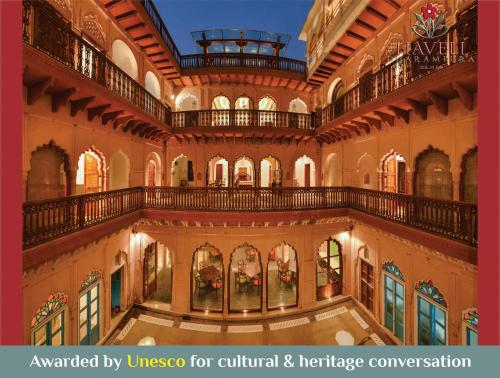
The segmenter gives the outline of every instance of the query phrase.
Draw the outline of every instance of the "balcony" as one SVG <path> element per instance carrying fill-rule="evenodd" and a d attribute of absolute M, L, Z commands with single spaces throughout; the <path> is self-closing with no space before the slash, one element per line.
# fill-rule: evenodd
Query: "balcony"
<path fill-rule="evenodd" d="M 27 47 L 34 50 L 25 61 L 28 67 L 23 80 L 28 89 L 28 104 L 34 103 L 34 98 L 47 93 L 52 95 L 53 103 L 71 102 L 72 116 L 88 107 L 90 121 L 96 116 L 103 116 L 103 124 L 110 120 L 116 120 L 119 115 L 126 116 L 126 120 L 122 118 L 124 130 L 138 131 L 137 127 L 141 125 L 141 136 L 147 135 L 154 139 L 169 134 L 165 124 L 170 122 L 170 109 L 154 97 L 143 87 L 118 67 L 100 51 L 72 30 L 70 25 L 63 19 L 46 3 L 36 0 L 30 1 L 23 1 L 23 39 Z M 55 70 L 41 65 L 38 57 L 49 57 L 64 66 Z M 103 88 L 111 93 L 106 96 L 102 96 L 101 103 L 94 107 L 99 100 L 94 88 Z M 70 99 L 79 88 L 79 99 Z M 122 106 L 111 112 L 113 106 Z M 118 104 L 114 99 L 118 99 L 123 104 Z M 144 113 L 147 117 L 142 117 L 139 113 Z M 86 91 L 89 96 L 82 96 Z M 92 84 L 86 86 L 87 80 Z M 74 75 L 80 73 L 80 77 Z M 47 75 L 53 75 L 47 79 Z"/>
<path fill-rule="evenodd" d="M 455 46 L 456 52 L 449 51 L 445 57 L 430 55 L 437 63 L 423 64 L 421 60 L 417 59 L 414 50 L 399 57 L 370 75 L 322 110 L 316 113 L 315 123 L 319 140 L 328 143 L 369 132 L 373 129 L 380 130 L 382 123 L 393 126 L 395 117 L 409 123 L 409 112 L 413 111 L 425 120 L 427 116 L 427 106 L 434 105 L 440 113 L 446 115 L 448 111 L 448 100 L 458 97 L 465 107 L 473 109 L 473 93 L 477 91 L 477 10 L 472 10 L 468 15 L 450 29 L 437 43 L 446 42 L 448 46 Z M 421 59 L 430 57 L 422 54 Z M 439 76 L 433 75 L 439 71 Z"/>
<path fill-rule="evenodd" d="M 302 212 L 310 216 L 310 211 L 333 211 L 337 209 L 346 209 L 350 212 L 356 211 L 376 219 L 386 220 L 393 224 L 398 224 L 427 232 L 472 246 L 477 246 L 477 205 L 468 203 L 432 199 L 407 195 L 348 187 L 280 188 L 185 188 L 163 187 L 137 187 L 127 189 L 76 196 L 37 202 L 25 203 L 23 207 L 23 248 L 28 249 L 48 241 L 121 217 L 127 214 L 153 210 L 178 211 L 185 215 L 191 212 L 201 213 L 206 212 L 219 216 L 232 212 L 245 213 L 245 222 L 249 220 L 253 213 L 263 215 L 275 212 L 286 212 L 286 218 L 290 218 L 292 213 Z M 350 215 L 345 212 L 341 215 Z"/>

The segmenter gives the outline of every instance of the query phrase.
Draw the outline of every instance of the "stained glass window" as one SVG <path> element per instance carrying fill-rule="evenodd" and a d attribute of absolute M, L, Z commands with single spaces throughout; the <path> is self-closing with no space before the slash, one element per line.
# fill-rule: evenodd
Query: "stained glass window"
<path fill-rule="evenodd" d="M 431 280 L 425 281 L 418 281 L 415 287 L 418 292 L 434 301 L 442 306 L 447 307 L 447 302 L 444 297 L 441 293 L 433 284 Z"/>
<path fill-rule="evenodd" d="M 85 290 L 91 286 L 95 283 L 102 279 L 103 275 L 101 271 L 99 270 L 92 270 L 87 276 L 82 283 L 80 288 L 80 292 Z"/>
<path fill-rule="evenodd" d="M 464 321 L 466 324 L 475 328 L 478 328 L 478 313 L 477 309 L 473 309 L 466 312 L 464 316 Z"/>
<path fill-rule="evenodd" d="M 38 325 L 42 323 L 49 317 L 56 312 L 60 310 L 67 304 L 68 300 L 68 296 L 61 292 L 56 292 L 58 293 L 53 293 L 49 295 L 47 301 L 36 311 L 35 315 L 32 319 L 31 324 L 32 327 L 36 327 Z"/>
<path fill-rule="evenodd" d="M 392 261 L 388 261 L 384 263 L 382 267 L 384 271 L 392 275 L 402 281 L 404 281 L 404 277 L 397 265 Z"/>

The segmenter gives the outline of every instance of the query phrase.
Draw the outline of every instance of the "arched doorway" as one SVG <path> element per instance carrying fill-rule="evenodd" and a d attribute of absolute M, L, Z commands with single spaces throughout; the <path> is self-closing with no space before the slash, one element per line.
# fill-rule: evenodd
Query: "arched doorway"
<path fill-rule="evenodd" d="M 381 175 L 380 190 L 395 193 L 407 193 L 407 178 L 406 174 L 407 170 L 406 161 L 403 156 L 393 150 L 392 150 L 382 158 L 380 165 Z"/>
<path fill-rule="evenodd" d="M 150 71 L 147 71 L 145 77 L 145 89 L 158 100 L 161 100 L 161 88 L 158 79 L 154 73 Z"/>
<path fill-rule="evenodd" d="M 241 312 L 260 311 L 262 307 L 262 269 L 259 250 L 246 243 L 234 249 L 231 255 L 229 278 L 229 312 Z"/>
<path fill-rule="evenodd" d="M 121 69 L 133 79 L 137 79 L 138 68 L 136 59 L 132 51 L 126 43 L 119 39 L 118 39 L 113 42 L 112 47 L 112 61 Z"/>
<path fill-rule="evenodd" d="M 315 163 L 312 159 L 305 155 L 295 160 L 294 173 L 294 186 L 299 187 L 315 187 Z"/>
<path fill-rule="evenodd" d="M 272 249 L 269 254 L 267 269 L 267 308 L 270 310 L 296 306 L 298 302 L 298 260 L 296 250 L 291 246 L 285 243 L 281 243 Z"/>
<path fill-rule="evenodd" d="M 268 96 L 265 96 L 259 100 L 258 106 L 259 114 L 259 126 L 266 126 L 271 127 L 276 126 L 276 115 L 277 105 L 275 100 Z"/>
<path fill-rule="evenodd" d="M 162 174 L 161 169 L 161 160 L 159 155 L 155 152 L 151 152 L 146 159 L 146 165 L 145 180 L 146 186 L 161 186 L 161 178 Z"/>
<path fill-rule="evenodd" d="M 336 153 L 332 153 L 327 157 L 326 162 L 326 168 L 327 170 L 324 175 L 325 179 L 325 185 L 330 187 L 335 186 L 339 186 L 340 184 L 341 173 L 338 165 L 338 157 Z"/>
<path fill-rule="evenodd" d="M 127 188 L 129 187 L 130 167 L 130 163 L 129 159 L 125 153 L 121 149 L 110 157 L 110 190 L 113 190 Z"/>
<path fill-rule="evenodd" d="M 342 294 L 343 274 L 342 248 L 340 243 L 337 240 L 330 238 L 322 243 L 318 250 L 316 258 L 316 291 L 317 301 L 330 298 L 334 296 Z"/>
<path fill-rule="evenodd" d="M 376 190 L 378 188 L 377 177 L 377 164 L 374 158 L 368 153 L 364 153 L 359 159 L 357 163 L 357 169 L 359 184 L 359 188 L 372 189 Z"/>
<path fill-rule="evenodd" d="M 260 187 L 274 187 L 281 186 L 281 165 L 279 160 L 271 155 L 270 155 L 260 161 Z"/>
<path fill-rule="evenodd" d="M 253 125 L 255 121 L 252 115 L 251 111 L 253 108 L 253 102 L 251 98 L 245 95 L 241 95 L 235 102 L 235 120 L 237 126 L 249 126 Z"/>
<path fill-rule="evenodd" d="M 468 151 L 463 157 L 461 165 L 460 186 L 460 200 L 466 202 L 473 203 L 477 203 L 477 195 L 478 191 L 477 178 L 478 154 L 478 150 L 477 146 Z"/>
<path fill-rule="evenodd" d="M 153 304 L 170 304 L 172 296 L 172 257 L 168 248 L 159 242 L 155 241 L 147 246 L 144 251 L 143 272 L 143 295 L 144 301 L 147 301 Z"/>
<path fill-rule="evenodd" d="M 171 176 L 171 186 L 176 187 L 184 187 L 189 186 L 190 183 L 194 181 L 194 175 L 192 161 L 188 159 L 188 157 L 184 155 L 180 155 L 172 161 Z"/>
<path fill-rule="evenodd" d="M 105 185 L 105 173 L 106 169 L 105 164 L 105 160 L 102 154 L 92 147 L 80 155 L 78 162 L 78 167 L 76 181 L 76 193 L 79 194 L 93 193 L 106 190 Z"/>
<path fill-rule="evenodd" d="M 288 114 L 289 122 L 289 127 L 296 128 L 305 128 L 307 125 L 307 116 L 303 115 L 308 113 L 307 105 L 303 100 L 299 98 L 294 98 L 296 99 L 291 100 L 289 104 Z"/>
<path fill-rule="evenodd" d="M 224 187 L 229 187 L 229 165 L 228 160 L 218 155 L 209 160 L 207 168 L 207 186 Z"/>
<path fill-rule="evenodd" d="M 173 113 L 173 117 L 172 121 L 174 127 L 197 127 L 199 119 L 199 112 L 196 111 L 199 109 L 199 101 L 197 97 L 189 93 L 185 93 L 180 95 L 176 99 L 176 108 L 177 112 Z"/>
<path fill-rule="evenodd" d="M 215 247 L 207 243 L 198 248 L 193 254 L 191 273 L 191 310 L 223 312 L 224 283 L 224 272 L 223 257 L 220 251 Z"/>
<path fill-rule="evenodd" d="M 233 183 L 235 187 L 253 187 L 255 184 L 255 171 L 254 164 L 253 160 L 246 156 L 242 156 L 235 161 L 234 166 L 234 172 Z"/>
<path fill-rule="evenodd" d="M 31 154 L 30 164 L 31 168 L 27 175 L 26 192 L 26 201 L 33 201 L 58 198 L 71 194 L 71 180 L 69 158 L 65 152 L 51 141 L 49 144 L 41 146 Z"/>
<path fill-rule="evenodd" d="M 429 146 L 426 150 L 422 151 L 416 158 L 414 179 L 414 193 L 418 196 L 447 200 L 452 200 L 452 178 L 450 170 L 451 164 L 448 156 L 441 150 Z"/>
<path fill-rule="evenodd" d="M 219 95 L 213 98 L 211 107 L 212 111 L 211 113 L 212 117 L 212 126 L 228 126 L 230 123 L 230 101 L 225 95 Z"/>
<path fill-rule="evenodd" d="M 374 96 L 373 66 L 373 58 L 367 56 L 361 64 L 358 72 L 359 84 L 359 103 L 362 104 L 372 100 Z"/>

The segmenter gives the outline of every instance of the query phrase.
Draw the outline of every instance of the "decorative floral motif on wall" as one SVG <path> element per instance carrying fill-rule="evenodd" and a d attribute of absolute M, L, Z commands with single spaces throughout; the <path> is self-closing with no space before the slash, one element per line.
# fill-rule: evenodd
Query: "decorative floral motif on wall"
<path fill-rule="evenodd" d="M 82 26 L 82 31 L 86 33 L 90 37 L 103 49 L 106 47 L 106 41 L 105 34 L 103 28 L 99 22 L 99 18 L 95 15 L 89 14 L 83 17 Z"/>
<path fill-rule="evenodd" d="M 51 293 L 48 297 L 47 301 L 36 311 L 35 315 L 32 319 L 31 326 L 34 327 L 43 322 L 54 313 L 58 311 L 64 307 L 68 302 L 68 296 L 60 291 L 56 293 Z"/>
<path fill-rule="evenodd" d="M 92 270 L 86 277 L 82 283 L 80 289 L 80 291 L 84 291 L 98 281 L 102 279 L 103 275 L 101 271 L 96 269 L 97 270 Z"/>
<path fill-rule="evenodd" d="M 416 283 L 415 288 L 418 292 L 429 298 L 442 306 L 447 307 L 447 302 L 444 297 L 440 292 L 433 284 L 432 280 L 423 280 Z"/>
<path fill-rule="evenodd" d="M 468 310 L 464 315 L 464 322 L 469 325 L 477 329 L 478 327 L 478 310 L 476 309 L 470 309 L 472 310 Z"/>
<path fill-rule="evenodd" d="M 387 261 L 382 265 L 383 270 L 397 278 L 402 281 L 404 281 L 404 276 L 397 265 L 392 261 Z"/>

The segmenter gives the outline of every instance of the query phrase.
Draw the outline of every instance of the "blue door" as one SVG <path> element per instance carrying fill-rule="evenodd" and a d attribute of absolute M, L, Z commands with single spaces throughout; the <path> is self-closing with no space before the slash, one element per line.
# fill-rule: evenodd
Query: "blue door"
<path fill-rule="evenodd" d="M 113 316 L 120 312 L 121 306 L 121 292 L 122 268 L 112 274 L 111 279 L 111 312 L 112 316 Z"/>
<path fill-rule="evenodd" d="M 99 291 L 100 285 L 98 284 L 80 296 L 79 304 L 80 326 L 79 334 L 80 340 L 80 345 L 95 345 L 99 340 L 100 315 L 99 308 Z"/>

